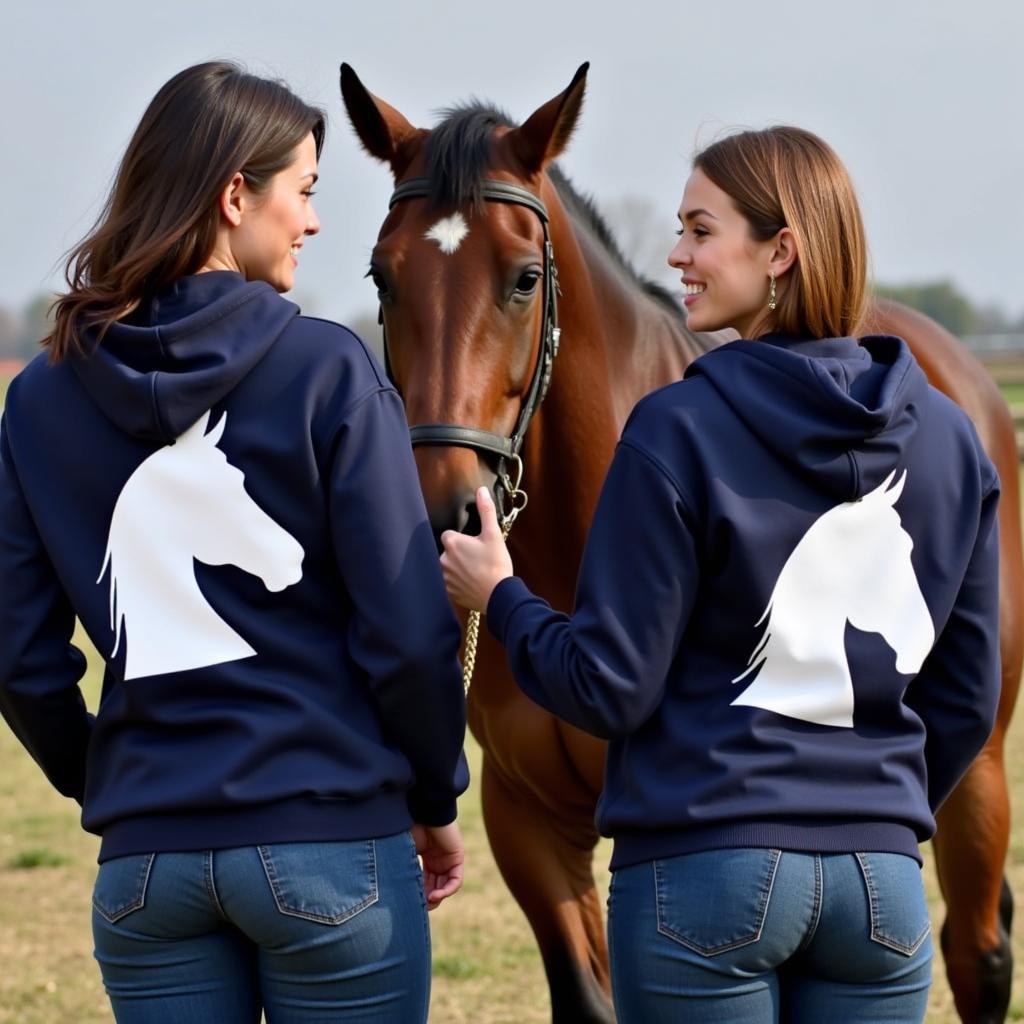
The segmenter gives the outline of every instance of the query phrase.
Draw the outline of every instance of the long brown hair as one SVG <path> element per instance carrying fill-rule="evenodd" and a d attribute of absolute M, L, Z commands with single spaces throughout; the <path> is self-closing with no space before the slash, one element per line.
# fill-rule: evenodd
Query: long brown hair
<path fill-rule="evenodd" d="M 41 343 L 49 349 L 51 362 L 59 362 L 71 352 L 86 353 L 86 331 L 100 341 L 111 324 L 177 278 L 198 271 L 213 251 L 219 219 L 218 197 L 236 172 L 241 172 L 249 188 L 258 193 L 266 189 L 274 175 L 291 164 L 296 147 L 312 132 L 319 157 L 325 136 L 325 113 L 304 103 L 281 82 L 260 78 L 227 61 L 213 61 L 187 68 L 170 79 L 150 102 L 125 152 L 104 208 L 89 235 L 69 252 L 65 269 L 68 291 L 54 302 L 54 329 Z"/>
<path fill-rule="evenodd" d="M 767 322 L 770 329 L 792 335 L 818 338 L 856 334 L 864 314 L 867 271 L 867 249 L 859 204 L 847 171 L 831 147 L 813 133 L 795 127 L 777 126 L 758 131 L 743 131 L 718 140 L 696 155 L 693 166 L 700 169 L 712 182 L 728 194 L 749 225 L 752 238 L 766 242 L 785 226 L 790 228 L 796 241 L 797 261 L 780 284 L 777 308 Z"/>

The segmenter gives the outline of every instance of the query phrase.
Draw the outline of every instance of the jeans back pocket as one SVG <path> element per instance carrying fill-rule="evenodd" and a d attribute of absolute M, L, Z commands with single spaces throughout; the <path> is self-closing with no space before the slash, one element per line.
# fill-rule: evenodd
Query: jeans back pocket
<path fill-rule="evenodd" d="M 100 863 L 93 893 L 92 907 L 109 923 L 114 923 L 144 906 L 149 878 L 156 853 L 121 856 Z"/>
<path fill-rule="evenodd" d="M 378 901 L 378 888 L 375 845 L 373 840 L 291 843 L 259 846 L 258 851 L 279 913 L 321 923 L 335 925 L 345 922 Z"/>
<path fill-rule="evenodd" d="M 871 923 L 870 940 L 909 956 L 918 951 L 931 929 L 920 866 L 914 859 L 903 854 L 867 852 L 856 854 L 867 889 Z"/>
<path fill-rule="evenodd" d="M 654 862 L 658 927 L 660 933 L 705 956 L 713 956 L 757 941 L 761 934 L 781 853 L 777 850 L 747 848 L 737 849 L 728 848 L 689 854 Z"/>

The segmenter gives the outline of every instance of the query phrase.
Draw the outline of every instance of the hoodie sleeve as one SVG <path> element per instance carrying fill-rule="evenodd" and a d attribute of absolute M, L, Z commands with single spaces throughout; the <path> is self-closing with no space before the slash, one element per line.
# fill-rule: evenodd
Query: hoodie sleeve
<path fill-rule="evenodd" d="M 466 714 L 459 659 L 460 630 L 444 588 L 438 556 L 419 485 L 403 410 L 396 392 L 383 388 L 368 395 L 346 413 L 337 432 L 329 488 L 330 512 L 336 560 L 353 604 L 348 640 L 350 655 L 364 671 L 388 735 L 409 760 L 415 780 L 407 801 L 414 821 L 427 825 L 445 825 L 456 818 L 456 798 L 468 786 L 468 772 L 462 751 Z"/>
<path fill-rule="evenodd" d="M 994 469 L 988 466 L 993 481 L 982 502 L 978 532 L 967 570 L 951 613 L 931 653 L 908 688 L 904 701 L 921 719 L 926 728 L 925 755 L 930 809 L 935 813 L 959 781 L 989 737 L 995 720 L 1001 688 L 999 637 L 999 551 L 997 514 L 999 491 Z"/>
<path fill-rule="evenodd" d="M 9 442 L 6 422 L 0 422 L 0 629 L 0 710 L 15 734 L 59 792 L 81 803 L 84 793 L 87 749 L 94 717 L 88 713 L 78 684 L 87 667 L 83 654 L 70 643 L 75 623 L 74 613 L 55 574 L 22 493 Z"/>
<path fill-rule="evenodd" d="M 514 676 L 522 690 L 538 704 L 564 720 L 596 736 L 612 740 L 636 730 L 659 706 L 670 669 L 691 612 L 698 583 L 698 566 L 690 513 L 671 477 L 652 456 L 624 439 L 618 446 L 595 513 L 580 570 L 573 616 L 555 612 L 514 576 L 496 586 L 487 608 L 488 627 L 506 648 Z"/>

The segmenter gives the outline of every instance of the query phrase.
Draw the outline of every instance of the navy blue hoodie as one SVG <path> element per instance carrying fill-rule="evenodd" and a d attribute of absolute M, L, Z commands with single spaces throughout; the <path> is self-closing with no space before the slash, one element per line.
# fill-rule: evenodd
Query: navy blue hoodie
<path fill-rule="evenodd" d="M 993 725 L 999 695 L 997 476 L 965 414 L 927 382 L 903 341 L 889 337 L 796 340 L 770 336 L 726 345 L 694 361 L 685 378 L 641 400 L 623 431 L 588 536 L 572 617 L 554 612 L 516 577 L 498 584 L 487 607 L 489 629 L 505 644 L 517 683 L 537 704 L 611 743 L 597 826 L 616 840 L 612 867 L 703 849 L 750 846 L 832 852 L 879 850 L 913 855 L 934 830 L 934 813 L 982 746 Z"/>
<path fill-rule="evenodd" d="M 5 718 L 59 791 L 83 803 L 83 827 L 103 836 L 101 860 L 128 853 L 383 836 L 417 823 L 440 825 L 455 819 L 455 798 L 467 785 L 458 625 L 446 597 L 398 396 L 359 339 L 339 325 L 305 317 L 269 286 L 225 271 L 184 278 L 110 330 L 95 354 L 50 366 L 41 355 L 10 386 L 0 439 L 0 701 Z M 97 717 L 87 714 L 78 687 L 85 661 L 70 639 L 76 614 L 107 663 Z"/>

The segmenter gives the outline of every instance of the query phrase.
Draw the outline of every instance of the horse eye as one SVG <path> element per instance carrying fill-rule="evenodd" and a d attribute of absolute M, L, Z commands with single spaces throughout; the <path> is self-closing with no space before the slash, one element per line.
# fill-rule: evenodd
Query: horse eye
<path fill-rule="evenodd" d="M 524 294 L 530 294 L 535 288 L 537 283 L 540 278 L 540 272 L 530 270 L 524 273 L 520 276 L 516 284 L 516 292 Z"/>
<path fill-rule="evenodd" d="M 365 276 L 370 278 L 378 293 L 378 297 L 382 298 L 386 295 L 388 290 L 386 282 L 382 274 L 374 268 L 370 268 Z"/>

